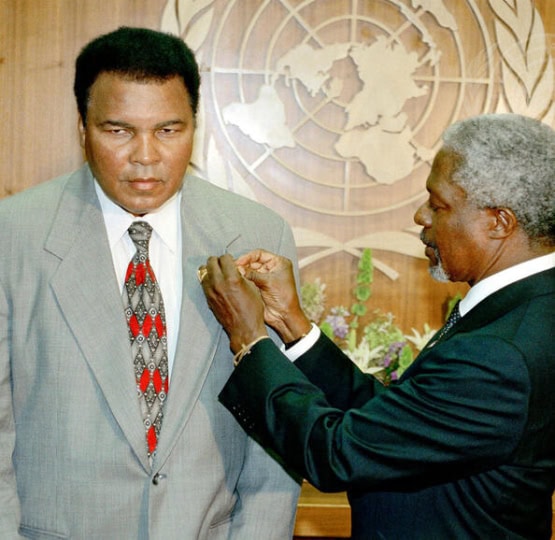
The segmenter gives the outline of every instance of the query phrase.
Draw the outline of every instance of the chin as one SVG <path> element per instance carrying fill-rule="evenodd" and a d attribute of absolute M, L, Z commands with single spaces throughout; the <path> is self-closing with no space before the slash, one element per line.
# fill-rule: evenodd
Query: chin
<path fill-rule="evenodd" d="M 153 204 L 144 205 L 140 206 L 131 204 L 127 205 L 121 205 L 125 210 L 135 216 L 143 216 L 146 214 L 156 211 L 162 204 L 157 205 Z"/>
<path fill-rule="evenodd" d="M 430 259 L 430 265 L 428 270 L 431 277 L 435 280 L 439 282 L 447 282 L 451 281 L 449 273 L 445 269 L 439 251 L 436 247 L 432 247 L 434 254 L 435 259 L 432 264 L 432 259 Z"/>
<path fill-rule="evenodd" d="M 429 273 L 431 277 L 435 280 L 439 282 L 450 282 L 450 276 L 445 270 L 442 264 L 437 264 L 429 267 Z"/>

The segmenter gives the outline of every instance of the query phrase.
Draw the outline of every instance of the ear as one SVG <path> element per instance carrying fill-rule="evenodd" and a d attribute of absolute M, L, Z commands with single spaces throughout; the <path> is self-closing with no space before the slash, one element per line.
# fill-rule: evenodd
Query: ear
<path fill-rule="evenodd" d="M 80 139 L 80 144 L 83 149 L 85 146 L 86 133 L 86 129 L 83 121 L 81 115 L 79 115 L 78 120 L 78 128 Z"/>
<path fill-rule="evenodd" d="M 518 221 L 513 211 L 508 208 L 501 207 L 499 208 L 494 208 L 488 209 L 491 218 L 489 230 L 489 236 L 493 239 L 503 239 L 511 236 L 518 227 Z"/>

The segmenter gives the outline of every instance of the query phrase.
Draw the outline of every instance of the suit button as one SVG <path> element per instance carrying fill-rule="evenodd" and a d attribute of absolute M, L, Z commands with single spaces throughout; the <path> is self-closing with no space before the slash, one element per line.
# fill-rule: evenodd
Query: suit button
<path fill-rule="evenodd" d="M 163 479 L 164 480 L 166 477 L 166 475 L 164 474 L 158 473 L 156 474 L 155 474 L 152 480 L 152 483 L 155 485 L 159 485 Z"/>

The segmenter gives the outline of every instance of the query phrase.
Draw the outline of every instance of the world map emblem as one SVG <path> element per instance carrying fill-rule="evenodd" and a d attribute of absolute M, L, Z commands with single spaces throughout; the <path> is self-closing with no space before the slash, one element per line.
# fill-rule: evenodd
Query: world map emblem
<path fill-rule="evenodd" d="M 225 187 L 252 196 L 252 180 L 295 211 L 344 218 L 372 218 L 371 228 L 379 231 L 381 216 L 397 212 L 397 224 L 388 219 L 388 226 L 401 239 L 411 227 L 414 208 L 425 198 L 425 181 L 432 159 L 441 144 L 441 131 L 460 118 L 488 112 L 520 112 L 549 120 L 553 118 L 553 69 L 541 21 L 531 0 L 467 0 L 459 2 L 440 0 L 320 0 L 224 1 L 168 1 L 161 27 L 180 34 L 196 52 L 203 74 L 204 111 L 211 127 L 202 133 L 194 160 L 212 181 L 225 183 Z M 420 249 L 417 238 L 400 249 L 413 256 Z"/>

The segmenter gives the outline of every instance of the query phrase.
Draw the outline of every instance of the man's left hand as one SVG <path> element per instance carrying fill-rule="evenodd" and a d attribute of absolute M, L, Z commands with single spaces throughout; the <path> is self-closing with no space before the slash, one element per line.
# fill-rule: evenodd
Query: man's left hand
<path fill-rule="evenodd" d="M 235 352 L 239 351 L 243 345 L 250 343 L 261 336 L 268 334 L 264 322 L 264 305 L 259 291 L 255 284 L 243 277 L 239 271 L 232 256 L 228 254 L 218 257 L 209 257 L 206 266 L 199 269 L 198 275 L 209 306 L 229 337 L 231 350 Z"/>

